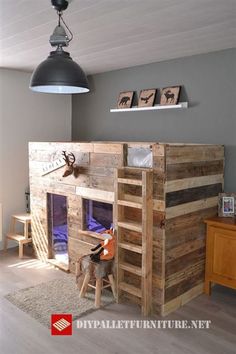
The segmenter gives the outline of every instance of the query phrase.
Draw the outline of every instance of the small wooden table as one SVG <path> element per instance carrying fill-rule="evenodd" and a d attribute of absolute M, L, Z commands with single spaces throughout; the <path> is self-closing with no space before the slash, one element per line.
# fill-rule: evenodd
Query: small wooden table
<path fill-rule="evenodd" d="M 236 218 L 216 217 L 214 218 L 210 218 L 204 221 L 207 225 L 206 259 L 205 282 L 205 293 L 209 295 L 211 294 L 211 282 L 226 286 L 231 288 L 236 289 Z"/>
<path fill-rule="evenodd" d="M 8 240 L 13 240 L 18 242 L 19 246 L 19 258 L 23 258 L 23 245 L 32 242 L 32 237 L 31 239 L 29 229 L 31 222 L 31 215 L 29 214 L 15 214 L 17 215 L 12 215 L 11 220 L 10 229 L 5 238 L 4 250 L 6 251 L 7 250 Z M 19 222 L 23 224 L 24 225 L 24 229 L 23 234 L 21 234 L 17 233 L 16 228 L 16 223 Z"/>

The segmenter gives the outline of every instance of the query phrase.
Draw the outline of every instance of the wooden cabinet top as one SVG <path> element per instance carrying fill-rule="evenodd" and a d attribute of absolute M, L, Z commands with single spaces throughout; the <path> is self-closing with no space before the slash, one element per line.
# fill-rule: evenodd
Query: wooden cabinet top
<path fill-rule="evenodd" d="M 212 226 L 223 228 L 231 230 L 236 231 L 236 218 L 226 217 L 215 217 L 207 219 L 204 221 L 207 225 Z"/>

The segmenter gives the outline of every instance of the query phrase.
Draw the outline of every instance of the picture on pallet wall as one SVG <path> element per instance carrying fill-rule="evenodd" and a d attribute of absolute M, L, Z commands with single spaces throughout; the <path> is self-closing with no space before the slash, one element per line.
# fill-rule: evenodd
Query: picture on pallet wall
<path fill-rule="evenodd" d="M 236 194 L 222 193 L 219 194 L 218 211 L 218 216 L 223 217 L 233 217 L 235 216 L 236 198 Z"/>
<path fill-rule="evenodd" d="M 117 108 L 119 109 L 130 108 L 132 105 L 133 98 L 134 94 L 134 91 L 127 91 L 125 92 L 121 92 L 119 95 L 117 103 Z"/>
<path fill-rule="evenodd" d="M 173 105 L 178 104 L 179 100 L 180 90 L 181 86 L 172 86 L 174 87 L 170 87 L 162 88 L 161 91 L 161 95 L 160 104 L 163 105 Z"/>
<path fill-rule="evenodd" d="M 155 89 L 144 89 L 146 90 L 141 90 L 140 92 L 138 104 L 138 107 L 152 107 L 154 104 L 156 93 L 157 90 Z"/>

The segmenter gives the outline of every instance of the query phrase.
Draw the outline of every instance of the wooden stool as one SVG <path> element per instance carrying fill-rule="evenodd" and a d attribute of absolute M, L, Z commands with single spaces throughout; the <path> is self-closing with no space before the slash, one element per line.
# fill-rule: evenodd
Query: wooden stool
<path fill-rule="evenodd" d="M 104 288 L 111 287 L 114 298 L 116 298 L 115 284 L 114 279 L 112 272 L 114 264 L 114 260 L 106 261 L 101 261 L 97 263 L 91 261 L 89 256 L 85 256 L 80 260 L 80 264 L 81 272 L 85 275 L 84 278 L 83 283 L 81 287 L 79 296 L 84 297 L 89 286 L 90 287 L 95 289 L 95 307 L 100 309 L 101 301 L 101 293 Z M 89 282 L 95 279 L 95 286 Z"/>
<path fill-rule="evenodd" d="M 16 215 L 12 215 L 11 220 L 10 229 L 5 238 L 4 249 L 6 252 L 7 250 L 8 242 L 9 238 L 11 240 L 17 241 L 19 245 L 19 258 L 23 258 L 23 245 L 32 242 L 32 238 L 30 236 L 29 231 L 29 227 L 31 223 L 31 215 L 29 214 L 20 214 Z M 24 230 L 23 235 L 16 232 L 16 222 L 21 222 L 24 226 Z"/>

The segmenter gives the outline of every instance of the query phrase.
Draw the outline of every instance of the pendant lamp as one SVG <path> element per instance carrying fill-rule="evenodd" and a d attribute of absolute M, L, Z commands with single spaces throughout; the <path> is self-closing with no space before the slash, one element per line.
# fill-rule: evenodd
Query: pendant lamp
<path fill-rule="evenodd" d="M 63 47 L 67 47 L 74 36 L 66 24 L 62 16 L 63 11 L 68 7 L 68 1 L 64 0 L 51 0 L 52 6 L 57 10 L 58 18 L 58 24 L 54 30 L 53 34 L 51 36 L 49 41 L 52 47 L 56 47 L 56 50 L 50 52 L 48 58 L 41 63 L 35 70 L 32 75 L 30 85 L 30 89 L 36 92 L 66 94 L 84 93 L 89 92 L 89 86 L 87 78 L 81 67 L 72 59 L 69 52 L 63 50 Z M 70 36 L 69 38 L 63 24 L 64 24 Z"/>

